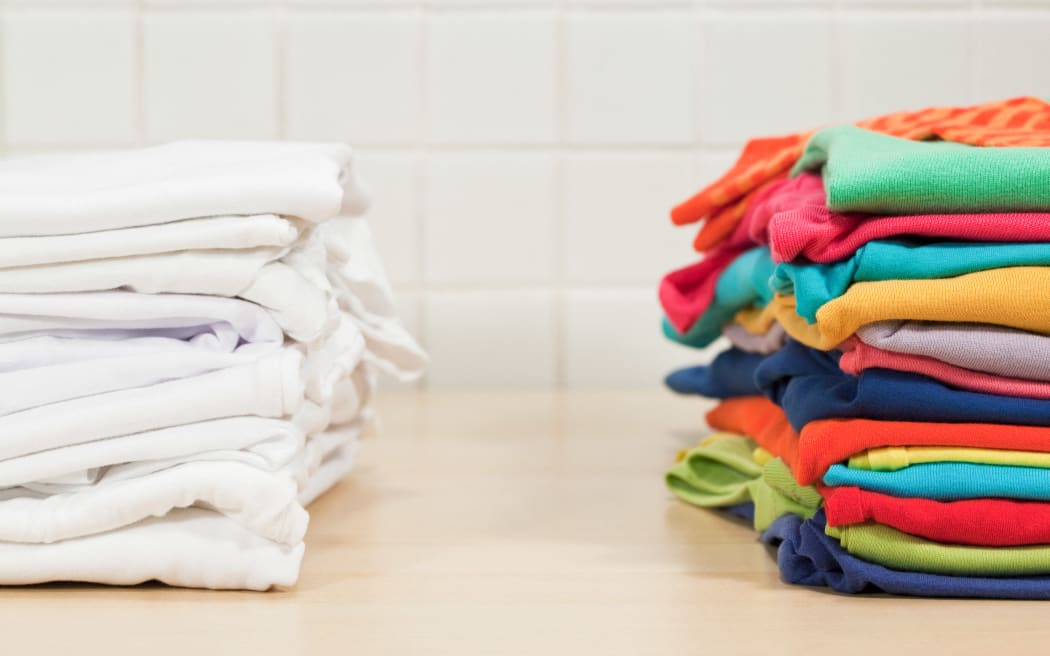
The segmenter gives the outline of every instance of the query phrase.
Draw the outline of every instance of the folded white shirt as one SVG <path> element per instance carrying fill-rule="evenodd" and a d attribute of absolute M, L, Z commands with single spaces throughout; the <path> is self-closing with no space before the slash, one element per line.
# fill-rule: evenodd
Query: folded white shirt
<path fill-rule="evenodd" d="M 238 460 L 269 471 L 275 471 L 288 465 L 305 450 L 305 434 L 292 422 L 287 420 L 248 416 L 238 416 L 179 425 L 73 444 L 0 460 L 0 488 L 19 487 L 39 481 L 75 481 L 92 484 L 101 479 L 103 472 L 113 478 L 121 478 L 114 470 L 141 462 L 186 462 L 202 459 L 215 452 L 242 454 Z"/>
<path fill-rule="evenodd" d="M 242 216 L 219 216 L 178 221 L 163 224 L 67 235 L 0 238 L 0 268 L 18 267 L 176 252 L 190 250 L 244 250 L 267 247 L 285 248 L 290 246 L 299 238 L 300 228 L 296 221 L 270 214 Z"/>
<path fill-rule="evenodd" d="M 254 304 L 227 298 L 198 295 L 158 295 L 136 294 L 124 291 L 60 294 L 0 294 L 0 341 L 43 335 L 121 340 L 145 337 L 164 337 L 186 339 L 228 328 L 241 340 L 247 342 L 283 342 L 284 335 L 279 326 L 265 309 Z"/>
<path fill-rule="evenodd" d="M 283 474 L 263 471 L 247 464 L 226 460 L 198 460 L 179 464 L 144 475 L 110 479 L 106 477 L 91 485 L 74 487 L 70 492 L 46 493 L 20 488 L 9 488 L 0 492 L 0 542 L 47 543 L 114 530 L 153 516 L 164 516 L 174 509 L 194 506 L 203 507 L 225 515 L 261 537 L 292 546 L 302 542 L 309 516 L 297 500 L 298 486 L 292 478 Z"/>
<path fill-rule="evenodd" d="M 303 403 L 302 356 L 295 348 L 284 348 L 252 362 L 192 377 L 168 381 L 149 386 L 99 394 L 41 406 L 0 417 L 0 458 L 10 458 L 68 445 L 213 419 L 245 415 L 278 418 L 294 414 Z"/>
<path fill-rule="evenodd" d="M 260 537 L 240 524 L 218 513 L 200 508 L 175 509 L 160 518 L 150 518 L 120 529 L 47 544 L 0 543 L 0 581 L 10 586 L 56 581 L 98 582 L 116 585 L 132 585 L 153 580 L 176 586 L 222 589 L 266 590 L 276 586 L 290 586 L 296 583 L 305 546 L 301 543 L 291 546 Z"/>
<path fill-rule="evenodd" d="M 25 157 L 0 161 L 0 237 L 71 234 L 166 223 L 183 219 L 227 215 L 277 214 L 319 223 L 340 214 L 353 215 L 363 211 L 368 203 L 352 165 L 351 151 L 346 145 L 334 144 L 188 141 L 141 149 L 87 154 Z"/>

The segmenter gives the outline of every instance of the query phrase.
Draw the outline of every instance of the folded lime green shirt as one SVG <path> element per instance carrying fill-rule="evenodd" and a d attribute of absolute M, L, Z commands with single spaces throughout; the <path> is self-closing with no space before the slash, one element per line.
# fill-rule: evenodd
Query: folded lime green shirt
<path fill-rule="evenodd" d="M 784 461 L 777 457 L 766 462 L 763 468 L 762 477 L 751 482 L 748 487 L 751 498 L 754 504 L 754 528 L 762 532 L 781 516 L 788 514 L 793 514 L 809 520 L 824 502 L 814 486 L 799 486 Z"/>
<path fill-rule="evenodd" d="M 983 547 L 942 544 L 907 534 L 885 525 L 868 522 L 837 527 L 827 526 L 824 531 L 830 536 L 839 540 L 841 546 L 854 556 L 895 570 L 948 575 L 998 577 L 1045 575 L 1050 573 L 1050 545 L 1010 547 Z"/>
<path fill-rule="evenodd" d="M 908 447 L 884 447 L 868 450 L 850 457 L 849 468 L 878 471 L 894 471 L 913 465 L 940 462 L 956 462 L 1050 468 L 1050 453 L 961 447 L 941 447 L 912 446 Z"/>
<path fill-rule="evenodd" d="M 885 214 L 962 213 L 1038 210 L 1050 208 L 1050 148 L 976 147 L 956 143 L 911 141 L 888 136 L 851 126 L 840 126 L 819 131 L 811 137 L 792 173 L 822 168 L 827 207 L 836 211 L 855 211 Z"/>
<path fill-rule="evenodd" d="M 823 501 L 814 487 L 799 487 L 783 460 L 778 458 L 768 459 L 762 467 L 756 462 L 756 458 L 764 458 L 763 450 L 747 437 L 728 433 L 717 433 L 680 455 L 679 460 L 666 474 L 666 484 L 671 491 L 686 502 L 702 507 L 724 507 L 751 501 L 754 505 L 754 526 L 756 530 L 764 530 L 778 518 L 788 513 L 811 518 Z"/>
<path fill-rule="evenodd" d="M 743 436 L 720 433 L 717 440 L 707 439 L 696 447 L 687 451 L 665 476 L 666 483 L 670 490 L 687 502 L 702 507 L 722 507 L 746 502 L 750 500 L 747 483 L 760 477 L 762 470 L 754 461 L 752 455 L 756 445 L 752 440 Z"/>

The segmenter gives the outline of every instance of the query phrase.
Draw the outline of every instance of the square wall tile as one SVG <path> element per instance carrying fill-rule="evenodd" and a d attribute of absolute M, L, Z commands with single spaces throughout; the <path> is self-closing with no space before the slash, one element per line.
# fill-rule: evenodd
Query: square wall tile
<path fill-rule="evenodd" d="M 933 105 L 965 105 L 971 103 L 968 22 L 964 18 L 945 15 L 923 15 L 899 14 L 890 16 L 872 15 L 854 15 L 843 19 L 838 26 L 838 57 L 840 76 L 840 120 L 852 122 L 864 118 L 907 109 L 917 109 Z"/>
<path fill-rule="evenodd" d="M 421 123 L 420 20 L 417 14 L 344 14 L 325 12 L 307 12 L 292 15 L 288 22 L 286 53 L 287 135 L 294 139 L 348 141 L 354 144 L 387 143 L 412 143 L 417 139 Z"/>
<path fill-rule="evenodd" d="M 712 14 L 701 25 L 703 47 L 700 93 L 704 101 L 701 110 L 701 137 L 706 144 L 738 144 L 751 137 L 795 132 L 830 123 L 833 118 L 831 24 L 829 17 L 822 12 L 776 13 L 754 13 L 754 17 L 729 13 Z"/>
<path fill-rule="evenodd" d="M 544 154 L 508 153 L 430 155 L 424 168 L 423 242 L 424 250 L 424 279 L 429 282 L 450 283 L 520 283 L 553 281 L 555 269 L 556 225 L 556 186 L 554 157 Z"/>
<path fill-rule="evenodd" d="M 408 284 L 418 282 L 420 257 L 419 204 L 420 171 L 417 159 L 410 155 L 363 154 L 359 154 L 355 163 L 373 200 L 366 217 L 375 237 L 377 247 L 391 281 L 395 284 Z"/>
<path fill-rule="evenodd" d="M 564 227 L 563 270 L 568 280 L 575 282 L 624 282 L 655 285 L 666 271 L 699 259 L 691 245 L 696 229 L 674 227 L 669 218 L 670 207 L 699 190 L 696 158 L 690 155 L 622 153 L 618 154 L 569 155 L 564 163 L 563 186 Z"/>
<path fill-rule="evenodd" d="M 556 48 L 554 15 L 548 12 L 488 12 L 477 14 L 431 14 L 426 39 L 428 127 L 430 141 L 463 144 L 550 143 L 556 137 Z"/>
<path fill-rule="evenodd" d="M 974 62 L 976 69 L 976 89 L 978 97 L 984 102 L 1016 96 L 1029 95 L 1046 98 L 1050 95 L 1050 68 L 1047 64 L 1050 58 L 1050 13 L 1025 11 L 1004 13 L 986 14 L 973 27 L 976 38 Z"/>
<path fill-rule="evenodd" d="M 637 290 L 572 290 L 565 293 L 562 313 L 564 342 L 563 351 L 566 385 L 571 388 L 602 387 L 658 387 L 666 374 L 675 369 L 708 362 L 726 346 L 722 339 L 702 351 L 670 342 L 661 333 L 661 312 L 655 290 L 641 289 Z"/>
<path fill-rule="evenodd" d="M 135 17 L 130 11 L 92 9 L 81 11 L 11 11 L 5 15 L 3 41 L 4 117 L 6 142 L 12 145 L 120 145 L 136 143 L 138 135 Z"/>
<path fill-rule="evenodd" d="M 575 143 L 600 144 L 675 144 L 692 142 L 695 132 L 697 71 L 696 66 L 697 29 L 692 14 L 684 12 L 661 12 L 650 15 L 635 13 L 588 13 L 571 16 L 567 22 L 567 112 L 568 138 Z"/>
<path fill-rule="evenodd" d="M 143 30 L 144 62 L 144 101 L 147 139 L 152 142 L 186 138 L 266 139 L 278 136 L 277 111 L 278 96 L 275 25 L 269 12 L 184 12 L 156 11 L 145 14 Z"/>
<path fill-rule="evenodd" d="M 552 293 L 545 291 L 518 290 L 426 292 L 423 304 L 424 339 L 431 357 L 431 364 L 425 383 L 430 388 L 500 387 L 509 388 L 545 388 L 555 385 L 555 325 Z"/>

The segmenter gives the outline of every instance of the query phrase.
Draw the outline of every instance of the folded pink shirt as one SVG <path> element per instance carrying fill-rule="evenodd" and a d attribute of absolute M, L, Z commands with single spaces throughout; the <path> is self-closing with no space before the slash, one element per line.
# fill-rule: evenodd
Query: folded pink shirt
<path fill-rule="evenodd" d="M 793 179 L 795 186 L 781 186 L 776 189 L 777 204 L 786 208 L 769 218 L 766 230 L 773 260 L 777 262 L 789 262 L 801 258 L 820 263 L 837 261 L 851 256 L 858 248 L 873 240 L 903 236 L 908 236 L 990 242 L 1050 242 L 1050 213 L 1000 213 L 893 216 L 832 212 L 826 206 L 822 180 L 819 174 L 805 173 Z"/>
<path fill-rule="evenodd" d="M 659 300 L 669 321 L 680 332 L 685 333 L 712 302 L 718 278 L 732 262 L 745 249 L 722 244 L 698 263 L 673 271 L 664 276 L 659 288 Z"/>
<path fill-rule="evenodd" d="M 790 203 L 798 201 L 799 195 L 800 177 L 772 183 L 758 193 L 745 214 L 727 240 L 711 251 L 700 261 L 673 271 L 665 275 L 660 284 L 659 299 L 670 322 L 680 333 L 686 333 L 711 304 L 718 278 L 735 258 L 748 249 L 768 242 L 766 231 L 772 217 L 779 212 L 790 209 Z M 823 203 L 823 190 L 821 186 L 818 200 Z"/>
<path fill-rule="evenodd" d="M 883 350 L 865 343 L 853 337 L 844 344 L 844 352 L 839 362 L 840 368 L 847 373 L 858 376 L 865 368 L 881 368 L 920 374 L 936 379 L 956 388 L 1005 396 L 1050 400 L 1050 382 L 1010 378 L 963 368 L 925 356 Z"/>

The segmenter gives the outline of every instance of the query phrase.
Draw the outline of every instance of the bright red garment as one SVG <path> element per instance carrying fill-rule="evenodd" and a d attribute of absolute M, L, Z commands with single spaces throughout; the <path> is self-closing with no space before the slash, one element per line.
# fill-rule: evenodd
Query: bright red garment
<path fill-rule="evenodd" d="M 894 446 L 934 446 L 1003 449 L 1050 453 L 1050 427 L 1003 424 L 937 423 L 859 419 L 826 419 L 806 423 L 800 435 L 791 428 L 782 410 L 767 398 L 755 396 L 726 399 L 707 414 L 707 422 L 712 429 L 747 435 L 763 448 L 784 460 L 801 486 L 817 483 L 831 465 L 845 461 L 851 456 L 871 448 Z"/>
<path fill-rule="evenodd" d="M 963 368 L 926 356 L 886 351 L 852 338 L 844 346 L 845 351 L 839 362 L 840 369 L 855 376 L 867 368 L 881 368 L 920 374 L 939 380 L 956 388 L 998 395 L 1050 400 L 1050 382 L 1010 378 Z"/>
<path fill-rule="evenodd" d="M 944 502 L 921 498 L 899 498 L 854 487 L 832 487 L 821 486 L 820 491 L 823 496 L 828 525 L 839 526 L 871 521 L 890 526 L 904 532 L 941 543 L 999 547 L 1041 544 L 1050 544 L 1050 503 L 990 498 L 974 499 Z"/>

